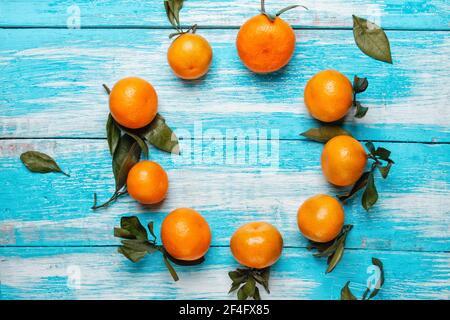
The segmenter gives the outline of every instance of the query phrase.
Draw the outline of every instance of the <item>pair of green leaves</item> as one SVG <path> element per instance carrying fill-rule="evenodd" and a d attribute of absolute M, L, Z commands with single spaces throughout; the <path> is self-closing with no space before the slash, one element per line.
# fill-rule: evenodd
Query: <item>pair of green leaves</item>
<path fill-rule="evenodd" d="M 358 118 L 363 118 L 366 114 L 368 110 L 368 108 L 367 107 L 363 107 L 360 102 L 356 100 L 357 93 L 358 94 L 363 92 L 367 89 L 368 85 L 368 81 L 367 78 L 359 78 L 359 77 L 355 75 L 354 77 L 353 86 L 353 105 L 356 109 L 355 117 Z"/>
<path fill-rule="evenodd" d="M 344 225 L 339 235 L 333 240 L 329 242 L 325 243 L 319 243 L 310 241 L 307 250 L 317 249 L 317 253 L 312 254 L 316 257 L 327 257 L 327 266 L 326 273 L 332 272 L 337 265 L 341 260 L 343 256 L 344 252 L 346 239 L 349 233 L 353 227 L 353 225 Z"/>
<path fill-rule="evenodd" d="M 45 173 L 54 172 L 61 173 L 69 177 L 71 176 L 64 172 L 59 166 L 53 158 L 44 153 L 36 151 L 28 151 L 21 154 L 20 157 L 21 160 L 28 170 L 32 172 L 41 173 Z"/>
<path fill-rule="evenodd" d="M 255 300 L 261 300 L 259 289 L 256 284 L 261 284 L 268 294 L 270 294 L 269 285 L 270 271 L 270 267 L 262 269 L 246 268 L 239 268 L 234 271 L 227 273 L 232 281 L 231 289 L 230 287 L 229 293 L 237 290 L 237 296 L 239 300 L 245 300 L 249 298 L 253 298 Z"/>
<path fill-rule="evenodd" d="M 164 5 L 167 17 L 169 21 L 176 30 L 180 30 L 181 32 L 181 26 L 179 17 L 179 13 L 183 6 L 183 0 L 164 0 Z"/>
<path fill-rule="evenodd" d="M 378 293 L 383 285 L 385 280 L 384 275 L 383 265 L 381 261 L 380 260 L 376 258 L 372 258 L 372 264 L 379 269 L 380 273 L 380 275 L 374 288 L 368 287 L 366 289 L 362 296 L 361 300 L 369 300 L 375 297 Z M 341 290 L 341 300 L 358 300 L 351 291 L 349 287 L 350 283 L 350 281 L 349 280 Z"/>
<path fill-rule="evenodd" d="M 273 22 L 276 18 L 285 12 L 298 7 L 301 7 L 307 10 L 310 10 L 306 7 L 301 5 L 291 5 L 284 8 L 280 10 L 274 15 L 267 12 L 265 8 L 265 0 L 261 0 L 261 8 L 260 10 L 261 14 L 265 15 L 269 20 Z"/>
<path fill-rule="evenodd" d="M 392 59 L 389 41 L 383 29 L 374 23 L 362 18 L 353 15 L 353 33 L 355 41 L 360 50 L 367 55 L 377 60 L 388 63 L 392 64 Z"/>
<path fill-rule="evenodd" d="M 142 152 L 147 159 L 149 152 L 148 143 L 165 152 L 179 154 L 179 146 L 177 137 L 166 123 L 165 119 L 158 113 L 152 122 L 144 128 L 136 129 L 128 129 L 118 124 L 109 113 L 106 126 L 108 146 L 112 157 L 112 167 L 115 179 L 115 191 L 109 200 L 100 205 L 97 205 L 97 197 L 94 193 L 94 202 L 92 209 L 96 209 L 107 206 L 126 193 L 126 182 L 129 171 L 140 159 Z M 109 95 L 110 89 L 105 85 L 102 86 Z"/>
<path fill-rule="evenodd" d="M 176 32 L 169 35 L 170 39 L 176 36 L 178 36 L 190 32 L 195 33 L 197 29 L 197 24 L 195 24 L 189 28 L 185 31 L 182 29 L 179 16 L 180 10 L 182 9 L 184 0 L 164 0 L 164 5 L 167 17 L 169 21 L 176 30 Z"/>
<path fill-rule="evenodd" d="M 372 142 L 367 142 L 365 145 L 369 152 L 368 158 L 374 161 L 371 166 L 370 170 L 363 173 L 363 174 L 353 186 L 349 192 L 339 195 L 338 196 L 339 200 L 345 202 L 360 190 L 365 189 L 361 199 L 362 205 L 367 212 L 378 200 L 378 192 L 375 183 L 374 174 L 376 169 L 378 169 L 384 179 L 386 179 L 394 162 L 390 157 L 391 152 L 383 147 L 376 148 Z"/>

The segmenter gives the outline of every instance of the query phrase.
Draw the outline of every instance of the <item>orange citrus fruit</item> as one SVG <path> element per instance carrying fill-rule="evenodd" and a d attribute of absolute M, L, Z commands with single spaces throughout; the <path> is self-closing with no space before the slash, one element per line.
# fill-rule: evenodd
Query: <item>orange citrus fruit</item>
<path fill-rule="evenodd" d="M 211 242 L 211 233 L 210 228 L 206 220 L 195 210 L 188 208 L 179 208 L 168 214 L 164 220 L 161 227 L 161 240 L 166 251 L 173 257 L 180 260 L 189 261 L 197 260 L 203 257 L 208 250 Z"/>
<path fill-rule="evenodd" d="M 278 260 L 281 255 L 283 246 L 283 240 L 279 231 L 272 225 L 266 222 L 252 222 L 244 225 L 237 229 L 231 238 L 230 243 L 231 251 L 234 257 L 239 263 L 248 267 L 260 269 L 271 266 Z"/>
<path fill-rule="evenodd" d="M 127 128 L 135 129 L 143 127 L 149 124 L 154 118 L 157 112 L 158 100 L 157 93 L 151 84 L 140 78 L 134 77 L 130 77 L 119 80 L 114 86 L 111 91 L 109 99 L 109 105 L 111 114 L 116 121 L 121 125 Z"/>
<path fill-rule="evenodd" d="M 289 61 L 294 53 L 296 37 L 292 27 L 280 17 L 276 17 L 272 22 L 264 13 L 251 18 L 242 25 L 238 33 L 236 42 L 238 54 L 240 58 L 247 68 L 256 73 L 268 73 L 276 71 L 285 66 Z"/>
<path fill-rule="evenodd" d="M 127 181 L 127 191 L 132 198 L 143 204 L 155 204 L 161 202 L 166 196 L 168 189 L 168 177 L 165 171 L 158 163 L 147 160 L 142 160 L 132 167 L 128 174 Z"/>
<path fill-rule="evenodd" d="M 334 70 L 324 70 L 313 76 L 308 82 L 304 91 L 304 100 L 309 113 L 315 118 L 324 122 L 331 122 L 336 121 L 344 117 L 352 106 L 353 98 L 353 88 L 351 82 L 346 76 L 339 72 Z"/>
<path fill-rule="evenodd" d="M 179 77 L 186 80 L 197 79 L 206 74 L 210 66 L 212 59 L 212 48 L 206 39 L 199 35 L 190 33 L 185 33 L 176 38 L 168 49 L 167 56 L 168 61 L 174 73 Z"/>
<path fill-rule="evenodd" d="M 362 175 L 366 166 L 367 160 L 367 155 L 361 143 L 350 136 L 342 135 L 330 139 L 324 146 L 321 157 L 321 165 L 323 174 L 329 182 L 337 186 L 349 186 L 354 184 Z"/>
<path fill-rule="evenodd" d="M 339 201 L 332 197 L 327 195 L 319 194 L 308 199 L 302 204 L 298 210 L 297 219 L 299 229 L 304 236 L 312 241 L 324 243 L 335 239 L 342 229 L 344 221 L 344 210 Z"/>

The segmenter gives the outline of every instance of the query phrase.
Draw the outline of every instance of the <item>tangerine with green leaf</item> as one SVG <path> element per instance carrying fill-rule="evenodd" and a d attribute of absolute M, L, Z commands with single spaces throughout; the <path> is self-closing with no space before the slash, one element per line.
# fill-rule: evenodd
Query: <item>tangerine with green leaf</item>
<path fill-rule="evenodd" d="M 147 160 L 142 160 L 133 166 L 128 173 L 127 182 L 127 191 L 132 198 L 141 203 L 146 205 L 158 203 L 165 199 L 168 189 L 169 182 L 168 180 L 168 176 L 165 170 L 156 162 Z"/>
<path fill-rule="evenodd" d="M 362 175 L 366 166 L 368 158 L 364 148 L 359 141 L 350 136 L 345 135 L 341 135 L 333 138 L 326 143 L 323 149 L 321 157 L 321 165 L 322 171 L 327 180 L 334 185 L 343 187 L 353 185 Z"/>
<path fill-rule="evenodd" d="M 261 14 L 255 16 L 251 18 L 242 25 L 237 36 L 236 43 L 238 54 L 241 60 L 247 68 L 256 73 L 270 73 L 278 70 L 287 65 L 292 57 L 295 50 L 296 37 L 294 31 L 290 25 L 280 17 L 281 13 L 298 6 L 291 6 L 283 9 L 273 16 L 265 11 L 264 0 L 261 0 Z"/>
<path fill-rule="evenodd" d="M 126 128 L 135 129 L 141 128 L 151 123 L 157 114 L 158 100 L 157 93 L 151 84 L 145 80 L 137 77 L 130 77 L 119 80 L 110 91 L 109 102 L 110 111 L 115 121 Z"/>
<path fill-rule="evenodd" d="M 342 229 L 344 222 L 344 210 L 340 202 L 331 196 L 320 194 L 307 199 L 299 208 L 297 214 L 297 221 L 300 232 L 307 238 L 315 242 L 326 243 L 336 238 Z"/>
<path fill-rule="evenodd" d="M 161 240 L 166 251 L 175 259 L 186 261 L 195 261 L 205 256 L 210 246 L 212 237 L 210 228 L 208 223 L 196 210 L 189 208 L 179 208 L 168 214 L 161 225 Z"/>
<path fill-rule="evenodd" d="M 200 35 L 196 34 L 197 28 L 196 24 L 187 30 L 183 30 L 180 23 L 179 14 L 183 6 L 183 0 L 164 1 L 167 17 L 171 24 L 175 28 L 176 32 L 170 35 L 170 38 L 175 37 L 175 39 L 171 44 L 167 52 L 167 59 L 169 64 L 175 75 L 182 79 L 189 80 L 199 79 L 207 73 L 211 64 L 213 55 L 212 47 L 206 39 Z"/>
<path fill-rule="evenodd" d="M 352 84 L 346 76 L 335 70 L 324 70 L 316 74 L 308 81 L 304 91 L 304 102 L 310 114 L 315 118 L 323 122 L 333 122 L 342 119 L 349 111 L 353 104 L 353 89 Z"/>
<path fill-rule="evenodd" d="M 273 265 L 281 256 L 283 245 L 283 240 L 279 231 L 272 225 L 266 222 L 252 222 L 244 225 L 237 229 L 230 239 L 230 248 L 233 256 L 239 263 L 250 268 L 262 269 Z"/>

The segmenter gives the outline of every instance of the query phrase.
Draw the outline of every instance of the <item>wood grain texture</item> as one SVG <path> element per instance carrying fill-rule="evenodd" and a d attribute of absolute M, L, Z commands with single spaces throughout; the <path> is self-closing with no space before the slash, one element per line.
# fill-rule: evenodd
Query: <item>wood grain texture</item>
<path fill-rule="evenodd" d="M 115 247 L 89 248 L 0 248 L 0 267 L 2 271 L 2 281 L 0 289 L 0 299 L 18 299 L 22 298 L 35 299 L 236 299 L 235 295 L 227 294 L 231 283 L 226 273 L 239 266 L 233 259 L 228 248 L 212 247 L 207 254 L 205 263 L 194 267 L 175 267 L 181 279 L 175 284 L 166 269 L 159 253 L 147 257 L 135 265 L 116 252 Z M 367 269 L 371 264 L 371 257 L 377 257 L 383 262 L 387 281 L 376 299 L 450 299 L 450 286 L 448 282 L 448 275 L 450 271 L 450 253 L 416 253 L 391 251 L 353 250 L 346 252 L 339 266 L 330 274 L 324 275 L 325 260 L 315 258 L 305 249 L 286 248 L 282 257 L 272 268 L 270 283 L 271 294 L 261 293 L 263 299 L 339 299 L 341 287 L 350 280 L 352 291 L 361 298 L 370 274 Z M 80 275 L 80 283 L 74 281 L 76 275 Z"/>
<path fill-rule="evenodd" d="M 66 27 L 68 18 L 75 13 L 77 8 L 71 7 L 75 5 L 79 7 L 82 27 L 133 27 L 169 27 L 163 8 L 163 0 L 140 1 L 124 0 L 115 1 L 111 0 L 79 0 L 75 1 L 65 0 L 47 0 L 43 1 L 23 0 L 14 1 L 3 1 L 0 5 L 0 12 L 2 16 L 0 26 L 35 26 L 53 26 Z M 303 0 L 298 2 L 308 7 L 308 11 L 300 9 L 286 13 L 283 17 L 296 27 L 316 27 L 347 28 L 352 26 L 351 15 L 355 14 L 363 16 L 376 21 L 385 28 L 406 29 L 449 29 L 449 6 L 446 0 L 435 0 L 429 1 L 423 0 L 407 1 L 385 0 L 352 0 L 348 1 L 336 0 L 319 1 L 309 0 Z M 187 0 L 181 14 L 182 23 L 189 25 L 197 23 L 201 26 L 228 27 L 238 27 L 248 18 L 258 13 L 260 8 L 260 0 Z M 286 0 L 271 0 L 266 2 L 266 9 L 273 12 L 297 2 Z"/>
<path fill-rule="evenodd" d="M 249 73 L 238 59 L 234 44 L 238 27 L 259 10 L 259 0 L 187 0 L 181 15 L 184 24 L 200 23 L 200 32 L 212 43 L 214 53 L 212 68 L 205 78 L 192 82 L 180 81 L 171 72 L 166 61 L 170 29 L 160 0 L 145 1 L 117 0 L 40 0 L 0 1 L 0 178 L 4 187 L 0 193 L 0 299 L 236 299 L 227 293 L 230 283 L 226 273 L 238 266 L 229 252 L 228 239 L 239 225 L 254 220 L 267 220 L 279 228 L 285 240 L 284 255 L 273 268 L 270 297 L 262 293 L 264 299 L 337 299 L 341 288 L 349 279 L 356 296 L 361 296 L 370 275 L 367 270 L 372 256 L 381 259 L 385 267 L 386 281 L 378 299 L 450 299 L 450 161 L 450 123 L 448 82 L 450 14 L 448 1 L 349 0 L 300 1 L 311 10 L 293 10 L 283 16 L 296 28 L 297 42 L 296 53 L 287 68 L 273 75 L 259 76 Z M 351 78 L 356 74 L 369 77 L 369 89 L 358 99 L 371 109 L 363 120 L 357 120 L 350 116 L 342 123 L 357 139 L 387 141 L 375 144 L 389 148 L 396 163 L 387 181 L 376 177 L 381 199 L 368 214 L 359 205 L 360 195 L 346 204 L 346 223 L 354 224 L 343 260 L 331 274 L 325 275 L 325 260 L 315 258 L 304 247 L 308 244 L 296 228 L 297 207 L 308 197 L 318 193 L 336 194 L 339 190 L 326 183 L 321 175 L 319 160 L 322 145 L 305 140 L 298 134 L 318 125 L 308 114 L 303 103 L 303 87 L 312 75 L 323 69 L 337 69 Z M 150 81 L 158 91 L 160 111 L 181 138 L 182 156 L 171 156 L 151 148 L 151 157 L 167 169 L 170 181 L 169 197 L 159 206 L 141 206 L 126 196 L 106 210 L 90 211 L 94 191 L 104 200 L 113 192 L 113 180 L 104 129 L 108 109 L 101 83 L 111 84 L 130 74 L 140 76 Z M 167 212 L 181 206 L 194 207 L 206 217 L 213 230 L 213 244 L 203 265 L 192 267 L 176 267 L 181 279 L 177 284 L 172 281 L 160 257 L 152 256 L 135 265 L 116 252 L 119 241 L 111 235 L 123 215 L 138 215 L 142 221 L 154 221 L 157 230 Z M 391 43 L 394 65 L 387 65 L 364 56 L 353 42 L 351 14 L 369 18 L 385 28 Z M 26 150 L 38 150 L 51 154 L 71 177 L 55 174 L 34 174 L 27 171 L 18 156 Z M 267 0 L 267 8 L 272 11 L 293 3 L 289 1 Z M 79 7 L 81 30 L 66 29 L 71 20 Z M 79 288 L 67 284 L 78 270 L 81 276 Z"/>
<path fill-rule="evenodd" d="M 124 76 L 137 75 L 149 80 L 155 87 L 159 96 L 159 109 L 173 128 L 193 131 L 193 126 L 201 123 L 204 129 L 267 129 L 277 129 L 281 139 L 300 139 L 299 133 L 318 125 L 308 114 L 303 102 L 303 89 L 308 79 L 322 69 L 337 69 L 352 78 L 355 74 L 369 77 L 369 89 L 358 99 L 371 109 L 363 120 L 353 119 L 353 110 L 344 125 L 359 139 L 450 142 L 450 114 L 447 109 L 450 91 L 446 83 L 447 71 L 443 66 L 449 63 L 449 35 L 444 32 L 389 32 L 395 65 L 387 65 L 364 56 L 355 45 L 351 31 L 317 30 L 297 31 L 298 40 L 296 53 L 288 67 L 276 74 L 261 76 L 250 73 L 238 59 L 234 45 L 236 30 L 206 30 L 201 32 L 211 41 L 214 48 L 214 61 L 209 74 L 202 80 L 191 82 L 181 81 L 174 76 L 167 64 L 165 54 L 170 41 L 167 37 L 169 30 L 0 30 L 1 37 L 7 41 L 0 43 L 0 69 L 5 79 L 16 79 L 4 82 L 0 88 L 2 109 L 0 116 L 0 137 L 105 137 L 104 122 L 108 111 L 107 98 L 101 86 L 102 82 L 111 85 Z"/>
<path fill-rule="evenodd" d="M 113 245 L 119 243 L 112 235 L 112 228 L 119 225 L 120 216 L 137 214 L 145 223 L 154 220 L 157 230 L 167 212 L 179 207 L 193 207 L 203 214 L 212 226 L 214 245 L 227 245 L 232 232 L 243 223 L 255 220 L 266 220 L 279 227 L 284 236 L 286 246 L 303 248 L 307 243 L 299 234 L 296 221 L 297 209 L 306 198 L 318 193 L 338 194 L 341 190 L 330 186 L 322 177 L 319 161 L 322 145 L 314 142 L 296 141 L 269 141 L 268 149 L 273 151 L 274 157 L 257 156 L 253 164 L 249 159 L 250 150 L 264 146 L 267 141 L 252 141 L 245 146 L 243 141 L 238 150 L 245 148 L 248 152 L 236 152 L 234 164 L 227 164 L 232 158 L 225 148 L 238 145 L 232 140 L 226 145 L 206 139 L 199 145 L 197 141 L 183 140 L 181 148 L 183 157 L 173 156 L 151 149 L 151 158 L 167 169 L 170 183 L 167 199 L 159 206 L 141 206 L 128 197 L 123 198 L 109 208 L 91 211 L 93 193 L 97 192 L 100 199 L 106 200 L 114 190 L 110 157 L 105 140 L 76 140 L 8 140 L 0 142 L 0 163 L 3 169 L 0 175 L 5 187 L 0 197 L 0 245 Z M 392 157 L 396 162 L 388 179 L 384 181 L 378 176 L 380 200 L 369 214 L 360 205 L 360 194 L 346 205 L 346 223 L 354 224 L 348 243 L 348 247 L 390 250 L 449 251 L 450 200 L 448 196 L 450 167 L 446 159 L 450 151 L 450 144 L 438 145 L 383 143 L 392 153 Z M 52 155 L 63 169 L 71 174 L 70 178 L 55 174 L 42 175 L 28 172 L 19 159 L 20 152 L 36 149 Z"/>

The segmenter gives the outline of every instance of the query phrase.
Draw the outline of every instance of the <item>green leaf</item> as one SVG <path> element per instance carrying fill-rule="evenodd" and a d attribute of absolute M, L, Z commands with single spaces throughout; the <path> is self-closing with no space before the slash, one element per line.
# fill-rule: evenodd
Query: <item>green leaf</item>
<path fill-rule="evenodd" d="M 344 135 L 351 136 L 351 134 L 347 131 L 338 126 L 328 126 L 327 125 L 317 128 L 313 128 L 301 133 L 301 135 L 309 139 L 319 142 L 324 142 L 324 143 L 337 136 Z"/>
<path fill-rule="evenodd" d="M 367 184 L 366 189 L 363 194 L 361 201 L 362 205 L 366 211 L 370 211 L 368 210 L 377 202 L 378 198 L 378 194 L 373 175 L 372 171 L 367 179 Z"/>
<path fill-rule="evenodd" d="M 21 154 L 20 158 L 23 163 L 31 172 L 42 173 L 56 172 L 61 173 L 67 176 L 69 176 L 67 173 L 63 172 L 54 159 L 46 154 L 36 151 L 28 151 Z"/>
<path fill-rule="evenodd" d="M 251 297 L 255 294 L 255 291 L 256 283 L 253 277 L 249 277 L 243 287 L 242 287 L 246 295 L 246 296 Z"/>
<path fill-rule="evenodd" d="M 121 126 L 122 131 L 123 131 L 128 135 L 134 139 L 141 149 L 146 159 L 149 155 L 149 150 L 147 145 L 143 139 L 137 134 L 133 133 L 132 131 Z"/>
<path fill-rule="evenodd" d="M 373 143 L 369 141 L 365 143 L 365 145 L 368 151 L 372 154 L 376 153 L 375 152 L 375 147 Z"/>
<path fill-rule="evenodd" d="M 164 4 L 167 16 L 169 21 L 172 25 L 172 26 L 178 30 L 180 28 L 179 13 L 183 6 L 183 0 L 164 0 Z"/>
<path fill-rule="evenodd" d="M 242 282 L 247 279 L 247 275 L 242 273 L 238 271 L 229 271 L 228 274 L 230 278 L 233 282 Z"/>
<path fill-rule="evenodd" d="M 152 220 L 151 222 L 149 222 L 147 226 L 148 226 L 149 231 L 153 238 L 153 242 L 157 241 L 156 240 L 156 236 L 154 232 L 154 224 Z"/>
<path fill-rule="evenodd" d="M 348 281 L 345 286 L 341 289 L 341 300 L 358 300 L 352 293 L 349 287 L 350 281 Z"/>
<path fill-rule="evenodd" d="M 387 178 L 390 171 L 391 165 L 392 167 L 392 162 L 387 162 L 389 163 L 385 166 L 377 165 L 377 167 L 379 170 L 383 178 L 385 179 Z"/>
<path fill-rule="evenodd" d="M 365 290 L 361 299 L 362 300 L 366 300 L 367 295 L 370 293 L 370 289 L 369 288 L 365 288 L 367 289 Z"/>
<path fill-rule="evenodd" d="M 204 262 L 205 260 L 205 258 L 204 257 L 198 258 L 200 259 L 189 261 L 191 260 L 180 260 L 173 257 L 171 255 L 166 252 L 166 255 L 169 260 L 177 265 L 184 266 L 189 266 L 198 265 Z"/>
<path fill-rule="evenodd" d="M 337 241 L 333 241 L 328 247 L 323 250 L 318 250 L 318 252 L 313 254 L 313 256 L 318 257 L 328 257 L 330 256 L 336 251 L 337 247 Z"/>
<path fill-rule="evenodd" d="M 359 101 L 354 101 L 353 103 L 356 108 L 355 118 L 363 118 L 366 114 L 368 110 L 368 107 L 363 107 Z"/>
<path fill-rule="evenodd" d="M 341 231 L 335 239 L 336 240 L 328 242 L 328 247 L 318 254 L 313 255 L 319 257 L 328 257 L 326 274 L 334 270 L 334 269 L 340 261 L 343 255 L 345 246 L 346 239 L 350 230 L 354 227 L 352 226 L 354 225 L 348 224 L 343 226 Z"/>
<path fill-rule="evenodd" d="M 328 266 L 326 270 L 326 273 L 329 273 L 333 271 L 342 258 L 344 251 L 345 242 L 345 238 L 341 238 L 338 242 L 336 248 L 336 250 L 333 255 L 329 257 Z"/>
<path fill-rule="evenodd" d="M 353 32 L 355 41 L 360 50 L 367 55 L 377 60 L 385 62 L 392 64 L 392 59 L 389 41 L 384 31 L 380 27 L 373 23 L 363 18 L 358 17 L 353 14 Z"/>
<path fill-rule="evenodd" d="M 260 270 L 259 271 L 260 276 L 261 274 L 262 280 L 263 278 L 262 284 L 267 293 L 270 294 L 269 286 L 270 272 L 270 267 L 267 267 L 267 268 Z"/>
<path fill-rule="evenodd" d="M 361 93 L 365 91 L 367 88 L 369 83 L 368 82 L 367 78 L 359 78 L 359 77 L 355 75 L 354 77 L 353 88 L 355 94 Z"/>
<path fill-rule="evenodd" d="M 367 211 L 377 202 L 378 198 L 378 194 L 374 181 L 374 177 L 373 172 L 371 172 L 368 177 L 367 185 L 362 197 L 362 204 L 365 210 Z"/>
<path fill-rule="evenodd" d="M 261 298 L 260 294 L 259 289 L 258 287 L 255 287 L 254 295 L 253 296 L 254 300 L 261 300 Z"/>
<path fill-rule="evenodd" d="M 163 151 L 176 154 L 180 154 L 178 139 L 171 129 L 166 123 L 165 119 L 158 113 L 155 118 L 147 127 L 142 130 L 142 136 L 151 144 L 157 148 Z"/>
<path fill-rule="evenodd" d="M 115 120 L 114 119 L 111 114 L 109 114 L 106 126 L 107 135 L 107 139 L 110 152 L 111 155 L 113 155 L 116 149 L 119 142 L 121 136 L 121 132 L 119 127 Z"/>
<path fill-rule="evenodd" d="M 363 174 L 357 181 L 353 186 L 351 190 L 347 193 L 340 195 L 338 195 L 338 199 L 343 202 L 344 202 L 350 198 L 367 185 L 367 182 L 370 171 L 366 171 L 368 172 L 364 172 Z"/>
<path fill-rule="evenodd" d="M 240 287 L 241 283 L 239 282 L 240 283 L 236 282 L 233 282 L 230 289 L 228 293 L 229 294 L 236 290 Z"/>
<path fill-rule="evenodd" d="M 158 250 L 158 248 L 148 240 L 129 239 L 127 240 L 122 240 L 121 242 L 125 248 L 140 252 L 144 251 L 151 254 L 152 253 Z"/>
<path fill-rule="evenodd" d="M 239 301 L 240 300 L 246 300 L 248 297 L 243 288 L 245 286 L 242 286 L 238 291 L 237 296 Z"/>
<path fill-rule="evenodd" d="M 122 217 L 120 222 L 121 228 L 121 229 L 125 230 L 131 235 L 134 236 L 134 239 L 143 240 L 148 240 L 147 231 L 136 216 L 130 216 L 128 217 Z M 131 236 L 126 238 L 131 239 Z"/>
<path fill-rule="evenodd" d="M 120 228 L 115 227 L 114 230 L 114 237 L 122 238 L 127 239 L 136 239 L 136 238 L 130 231 Z"/>
<path fill-rule="evenodd" d="M 379 157 L 379 158 L 383 160 L 388 161 L 391 153 L 392 152 L 382 147 L 379 147 L 375 150 L 374 155 Z"/>
<path fill-rule="evenodd" d="M 175 270 L 170 263 L 168 258 L 164 252 L 163 255 L 164 262 L 172 277 L 174 281 L 178 281 L 179 279 L 179 278 Z"/>
<path fill-rule="evenodd" d="M 120 139 L 117 147 L 114 153 L 112 162 L 114 177 L 115 175 L 116 191 L 120 190 L 125 186 L 129 170 L 138 162 L 140 158 L 141 150 L 139 146 L 132 137 L 125 133 Z"/>
<path fill-rule="evenodd" d="M 147 251 L 136 251 L 133 249 L 123 246 L 122 246 L 118 248 L 118 252 L 122 254 L 127 258 L 133 262 L 137 262 L 141 260 L 147 253 Z"/>
<path fill-rule="evenodd" d="M 384 283 L 385 279 L 384 275 L 384 271 L 382 262 L 378 259 L 373 257 L 372 260 L 372 264 L 376 266 L 380 269 L 380 278 L 375 289 L 373 290 L 368 299 L 370 300 L 371 299 L 377 295 Z"/>

